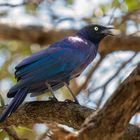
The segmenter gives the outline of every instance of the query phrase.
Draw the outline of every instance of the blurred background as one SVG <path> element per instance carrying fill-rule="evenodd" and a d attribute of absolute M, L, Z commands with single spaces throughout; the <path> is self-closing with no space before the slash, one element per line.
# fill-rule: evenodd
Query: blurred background
<path fill-rule="evenodd" d="M 86 25 L 90 23 L 96 23 L 104 25 L 113 25 L 117 30 L 118 28 L 117 34 L 129 35 L 136 36 L 140 36 L 140 0 L 71 0 L 0 0 L 0 30 L 3 30 L 3 25 L 7 25 L 9 27 L 20 27 L 21 29 L 24 27 L 37 27 L 51 29 L 56 29 L 69 31 L 73 30 L 77 30 Z M 76 79 L 72 80 L 70 85 L 72 89 L 76 94 L 81 105 L 96 109 L 101 108 L 106 101 L 111 95 L 118 86 L 131 72 L 135 67 L 140 60 L 140 53 L 132 51 L 114 51 L 108 54 L 98 54 L 95 60 L 88 67 L 82 74 L 81 76 Z M 36 52 L 49 46 L 50 42 L 46 43 L 29 41 L 25 41 L 6 37 L 5 40 L 1 33 L 0 36 L 0 105 L 3 106 L 9 103 L 10 100 L 6 97 L 6 95 L 10 87 L 13 86 L 16 82 L 14 75 L 15 70 L 14 67 L 22 60 L 26 57 Z M 41 139 L 42 135 L 47 131 L 48 127 L 44 124 L 35 124 L 35 126 L 31 129 L 24 127 L 11 127 L 17 133 L 19 137 L 25 138 L 31 140 L 37 139 Z M 62 101 L 66 99 L 71 99 L 71 98 L 67 89 L 64 87 L 59 90 L 55 92 L 58 99 Z M 26 98 L 26 101 L 40 100 L 48 100 L 50 95 L 51 94 L 44 94 L 37 97 L 31 98 L 30 95 Z M 0 140 L 12 140 L 13 138 L 6 131 L 1 129 L 0 132 Z M 131 123 L 140 126 L 140 118 L 138 113 L 132 118 Z M 8 29 L 7 28 L 9 36 L 14 33 L 12 30 Z M 47 140 L 47 136 L 42 139 Z M 17 34 L 12 36 L 18 36 Z M 71 128 L 72 132 L 74 130 Z M 57 41 L 57 38 L 54 40 Z"/>

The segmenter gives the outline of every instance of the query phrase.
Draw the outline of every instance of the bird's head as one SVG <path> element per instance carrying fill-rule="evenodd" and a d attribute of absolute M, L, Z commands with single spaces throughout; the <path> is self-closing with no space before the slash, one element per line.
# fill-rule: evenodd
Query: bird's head
<path fill-rule="evenodd" d="M 95 24 L 92 24 L 88 25 L 82 28 L 77 34 L 83 37 L 88 40 L 89 40 L 95 44 L 98 45 L 103 38 L 108 35 L 113 35 L 110 29 L 113 29 L 113 27 L 107 27 L 100 25 Z"/>

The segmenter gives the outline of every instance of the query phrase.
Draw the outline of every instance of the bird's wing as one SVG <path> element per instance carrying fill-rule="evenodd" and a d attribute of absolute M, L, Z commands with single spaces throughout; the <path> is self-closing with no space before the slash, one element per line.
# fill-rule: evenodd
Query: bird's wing
<path fill-rule="evenodd" d="M 30 85 L 49 80 L 63 80 L 67 78 L 69 78 L 71 72 L 84 60 L 84 55 L 79 52 L 77 50 L 77 52 L 72 49 L 68 47 L 65 48 L 60 46 L 61 47 L 51 47 L 47 49 L 49 50 L 44 50 L 47 52 L 42 52 L 41 55 L 41 57 L 38 53 L 28 58 L 23 61 L 16 67 L 16 71 L 15 73 L 17 80 L 18 78 L 18 83 L 9 91 L 12 92 L 20 88 L 22 88 Z"/>
<path fill-rule="evenodd" d="M 69 71 L 75 68 L 77 64 L 77 63 L 81 61 L 81 57 L 79 61 L 79 58 L 76 54 L 76 59 L 74 59 L 72 50 L 68 48 L 63 48 L 63 49 L 59 47 L 60 48 L 49 48 L 47 52 L 47 54 L 43 52 L 41 57 L 40 54 L 38 58 L 37 54 L 32 56 L 27 59 L 26 59 L 16 67 L 16 70 L 15 75 L 18 80 L 27 78 L 35 76 L 34 77 L 38 76 L 35 74 L 39 74 L 41 77 L 42 73 L 43 75 L 51 77 L 51 76 L 61 72 L 65 70 L 65 71 Z M 68 66 L 70 67 L 66 67 L 66 65 Z M 44 77 L 46 78 L 48 77 Z"/>
<path fill-rule="evenodd" d="M 17 71 L 23 67 L 25 67 L 25 66 L 35 62 L 43 58 L 48 56 L 50 54 L 54 52 L 55 54 L 56 49 L 51 49 L 53 48 L 49 49 L 51 48 L 47 48 L 43 50 L 41 50 L 41 51 L 31 55 L 32 56 L 28 57 L 22 61 L 15 67 L 16 71 Z"/>
<path fill-rule="evenodd" d="M 16 78 L 19 80 L 17 84 L 9 90 L 7 96 L 10 97 L 10 95 L 16 93 L 17 90 L 21 88 L 28 87 L 29 87 L 34 84 L 36 84 L 42 82 L 56 80 L 57 81 L 65 80 L 70 77 L 71 72 L 83 61 L 83 56 L 81 55 L 78 56 L 79 53 L 75 54 L 75 52 L 69 48 L 56 48 L 55 53 L 53 48 L 51 53 L 51 47 L 50 49 L 51 55 L 46 56 L 44 53 L 44 57 L 38 59 L 38 61 L 36 58 L 36 61 L 33 61 L 25 65 L 25 64 L 20 67 L 17 68 L 16 74 Z"/>
<path fill-rule="evenodd" d="M 67 39 L 60 41 L 59 42 L 52 45 L 48 48 L 47 49 L 33 55 L 24 60 L 18 65 L 17 64 L 15 75 L 18 81 L 16 85 L 10 89 L 7 95 L 9 97 L 13 96 L 17 91 L 19 89 L 26 87 L 30 87 L 34 85 L 35 84 L 47 81 L 59 81 L 68 80 L 71 75 L 72 71 L 76 69 L 80 64 L 84 62 L 86 57 L 87 57 L 87 53 L 84 53 L 82 52 L 78 49 L 75 50 L 71 45 L 73 45 L 73 43 L 71 44 Z M 79 45 L 74 43 L 76 46 Z"/>

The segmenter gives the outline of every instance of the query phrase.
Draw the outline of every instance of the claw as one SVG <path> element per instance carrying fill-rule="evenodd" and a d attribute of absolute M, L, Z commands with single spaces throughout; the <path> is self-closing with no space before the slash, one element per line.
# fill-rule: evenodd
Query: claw
<path fill-rule="evenodd" d="M 63 102 L 72 103 L 73 103 L 73 101 L 69 99 L 67 99 Z"/>
<path fill-rule="evenodd" d="M 81 104 L 77 101 L 79 100 L 76 100 L 73 102 L 80 105 Z"/>
<path fill-rule="evenodd" d="M 54 102 L 58 102 L 57 98 L 53 97 L 49 97 L 49 100 Z"/>

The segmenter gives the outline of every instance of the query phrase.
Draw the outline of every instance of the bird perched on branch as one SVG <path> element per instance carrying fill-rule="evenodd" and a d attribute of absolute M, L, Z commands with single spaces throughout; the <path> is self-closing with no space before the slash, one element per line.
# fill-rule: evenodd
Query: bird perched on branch
<path fill-rule="evenodd" d="M 78 103 L 78 101 L 69 87 L 69 81 L 74 78 L 80 75 L 83 70 L 88 66 L 88 64 L 92 62 L 96 55 L 100 41 L 106 36 L 111 34 L 110 30 L 111 28 L 99 25 L 92 24 L 87 26 L 86 26 L 77 32 L 74 36 L 70 36 L 63 39 L 53 44 L 49 47 L 37 53 L 36 53 L 25 59 L 15 67 L 16 70 L 15 75 L 16 79 L 17 77 L 17 84 L 10 89 L 7 95 L 8 98 L 14 98 L 8 106 L 2 113 L 0 117 L 0 122 L 4 121 L 9 115 L 17 109 L 19 105 L 23 102 L 25 98 L 28 93 L 31 93 L 31 96 L 36 96 L 48 91 L 50 92 L 55 100 L 57 100 L 53 92 L 54 91 L 64 86 L 65 85 L 69 90 L 71 94 L 77 103 Z"/>

